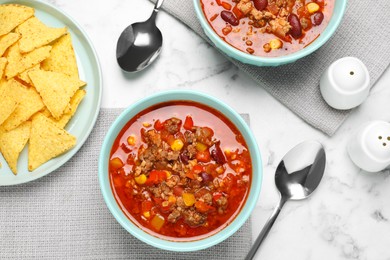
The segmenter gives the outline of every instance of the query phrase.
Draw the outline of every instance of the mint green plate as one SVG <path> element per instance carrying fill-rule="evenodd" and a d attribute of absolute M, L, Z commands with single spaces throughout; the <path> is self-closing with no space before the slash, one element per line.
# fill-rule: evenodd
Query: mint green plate
<path fill-rule="evenodd" d="M 77 59 L 79 69 L 80 79 L 88 83 L 85 89 L 87 93 L 74 116 L 68 124 L 66 130 L 77 137 L 77 143 L 75 147 L 62 155 L 47 162 L 32 172 L 29 172 L 27 168 L 28 154 L 27 155 L 28 144 L 20 155 L 18 163 L 18 174 L 15 176 L 11 171 L 1 154 L 0 161 L 1 165 L 0 172 L 0 186 L 12 185 L 19 184 L 35 180 L 52 172 L 67 162 L 82 146 L 90 134 L 97 119 L 99 112 L 102 93 L 102 78 L 101 71 L 96 52 L 93 47 L 91 42 L 84 31 L 81 28 L 72 18 L 57 8 L 45 2 L 34 0 L 18 0 L 10 1 L 0 0 L 0 4 L 9 3 L 21 4 L 35 8 L 35 16 L 48 26 L 55 27 L 62 27 L 66 26 L 71 35 Z"/>

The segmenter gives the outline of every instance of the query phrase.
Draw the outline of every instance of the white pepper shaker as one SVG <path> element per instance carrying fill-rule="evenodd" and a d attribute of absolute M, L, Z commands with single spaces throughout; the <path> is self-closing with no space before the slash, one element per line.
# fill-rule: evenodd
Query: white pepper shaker
<path fill-rule="evenodd" d="M 320 81 L 320 90 L 323 97 L 330 106 L 336 109 L 344 110 L 353 108 L 361 104 L 367 97 L 369 93 L 370 78 L 368 70 L 362 61 L 354 57 L 344 57 L 332 63 L 323 74 Z"/>
<path fill-rule="evenodd" d="M 349 141 L 347 148 L 349 155 L 353 162 L 360 168 L 369 172 L 376 172 L 384 170 L 388 166 L 390 165 L 390 123 L 383 121 L 371 121 L 361 126 L 355 135 Z"/>

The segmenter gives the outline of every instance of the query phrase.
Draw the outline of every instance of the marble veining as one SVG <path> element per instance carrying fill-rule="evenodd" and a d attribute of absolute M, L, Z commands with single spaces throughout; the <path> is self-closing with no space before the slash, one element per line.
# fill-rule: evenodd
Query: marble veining
<path fill-rule="evenodd" d="M 109 1 L 97 0 L 49 0 L 49 2 L 61 8 L 77 20 L 86 31 L 94 44 L 99 56 L 103 72 L 104 84 L 103 107 L 125 107 L 137 100 L 158 91 L 176 88 L 199 90 L 220 98 L 239 112 L 250 114 L 251 127 L 258 141 L 264 164 L 264 176 L 260 198 L 252 215 L 253 227 L 253 239 L 257 236 L 279 199 L 274 183 L 274 172 L 279 161 L 290 148 L 303 140 L 312 139 L 318 140 L 324 144 L 327 154 L 327 168 L 323 181 L 316 192 L 307 201 L 293 201 L 286 204 L 269 235 L 257 254 L 256 259 L 280 260 L 284 259 L 319 260 L 337 259 L 378 260 L 390 260 L 390 170 L 377 173 L 367 173 L 357 168 L 348 157 L 346 150 L 346 144 L 356 128 L 365 122 L 376 119 L 390 121 L 390 73 L 389 68 L 375 86 L 366 102 L 352 112 L 350 116 L 333 137 L 329 137 L 308 125 L 277 101 L 184 25 L 164 12 L 160 12 L 157 22 L 164 36 L 164 46 L 160 57 L 149 69 L 137 74 L 124 74 L 116 63 L 115 54 L 116 42 L 122 30 L 131 23 L 144 20 L 150 15 L 153 5 L 147 0 L 133 0 L 129 1 L 113 0 Z"/>

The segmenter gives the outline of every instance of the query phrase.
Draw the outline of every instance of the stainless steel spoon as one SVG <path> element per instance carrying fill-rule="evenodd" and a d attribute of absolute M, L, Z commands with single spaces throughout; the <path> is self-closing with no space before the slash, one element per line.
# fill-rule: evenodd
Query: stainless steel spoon
<path fill-rule="evenodd" d="M 136 72 L 142 70 L 151 64 L 158 56 L 160 54 L 163 40 L 161 32 L 157 27 L 155 21 L 158 12 L 164 0 L 157 0 L 152 14 L 149 19 L 143 22 L 133 24 L 127 27 L 122 33 L 118 40 L 116 54 L 118 65 L 124 70 L 128 72 Z"/>
<path fill-rule="evenodd" d="M 318 186 L 321 180 L 325 170 L 326 157 L 324 148 L 321 144 L 315 141 L 307 141 L 297 145 L 285 155 L 277 167 L 275 175 L 275 183 L 280 193 L 281 197 L 280 201 L 255 242 L 245 259 L 252 259 L 256 253 L 258 248 L 269 232 L 286 201 L 291 200 L 301 200 L 307 198 Z"/>

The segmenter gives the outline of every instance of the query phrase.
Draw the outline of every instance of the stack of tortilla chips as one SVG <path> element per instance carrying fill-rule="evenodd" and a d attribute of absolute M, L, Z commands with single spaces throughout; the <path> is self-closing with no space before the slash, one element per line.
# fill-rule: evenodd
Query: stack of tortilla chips
<path fill-rule="evenodd" d="M 4 157 L 13 173 L 17 175 L 17 163 L 20 154 L 28 142 L 28 170 L 32 171 L 49 160 L 71 149 L 76 143 L 76 138 L 67 132 L 64 128 L 76 111 L 78 106 L 86 94 L 85 90 L 79 89 L 87 84 L 79 79 L 77 63 L 72 43 L 71 37 L 66 28 L 52 28 L 47 26 L 34 16 L 34 9 L 23 5 L 5 4 L 0 6 L 0 152 Z"/>

